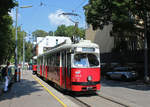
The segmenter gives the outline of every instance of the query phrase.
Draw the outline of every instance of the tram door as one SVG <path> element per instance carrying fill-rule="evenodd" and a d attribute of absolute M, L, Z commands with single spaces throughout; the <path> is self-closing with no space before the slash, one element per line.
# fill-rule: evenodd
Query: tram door
<path fill-rule="evenodd" d="M 66 89 L 66 51 L 65 51 L 63 52 L 62 53 L 62 87 Z"/>
<path fill-rule="evenodd" d="M 67 60 L 66 69 L 66 78 L 67 84 L 66 82 L 67 89 L 71 89 L 71 53 L 67 53 L 66 62 Z"/>
<path fill-rule="evenodd" d="M 71 85 L 70 82 L 71 84 L 71 72 L 70 74 L 71 68 L 71 54 L 70 53 L 66 53 L 66 51 L 62 52 L 62 80 L 63 88 L 68 89 L 70 89 Z"/>
<path fill-rule="evenodd" d="M 45 68 L 44 69 L 45 63 L 44 59 L 45 60 L 43 55 L 42 60 L 42 76 L 44 76 L 44 72 Z"/>

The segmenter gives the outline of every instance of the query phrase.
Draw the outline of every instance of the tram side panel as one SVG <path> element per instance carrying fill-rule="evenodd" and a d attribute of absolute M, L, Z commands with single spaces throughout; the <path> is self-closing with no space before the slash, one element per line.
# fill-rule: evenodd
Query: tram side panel
<path fill-rule="evenodd" d="M 47 65 L 45 69 L 44 77 L 53 82 L 59 85 L 60 85 L 60 69 L 59 62 L 60 64 L 59 59 L 59 58 L 58 54 L 52 54 L 54 55 L 49 55 L 49 57 L 47 57 L 47 64 L 45 65 Z"/>

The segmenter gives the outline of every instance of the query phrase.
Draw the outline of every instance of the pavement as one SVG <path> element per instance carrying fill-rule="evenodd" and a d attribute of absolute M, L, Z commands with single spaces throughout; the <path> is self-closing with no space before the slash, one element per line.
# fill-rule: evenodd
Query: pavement
<path fill-rule="evenodd" d="M 77 105 L 71 101 L 66 97 L 62 94 L 46 83 L 35 76 L 32 75 L 31 71 L 24 71 L 22 74 L 21 81 L 19 82 L 14 83 L 7 93 L 3 93 L 0 97 L 0 107 L 32 107 L 30 106 L 37 107 L 49 107 L 47 106 L 54 107 L 78 107 L 78 105 Z"/>
<path fill-rule="evenodd" d="M 7 93 L 1 93 L 0 96 L 0 107 L 29 107 L 33 106 L 40 107 L 46 107 L 50 106 L 55 107 L 76 107 L 80 106 L 76 104 L 69 99 L 60 92 L 52 87 L 48 84 L 34 75 L 33 76 L 31 71 L 23 71 L 21 75 L 21 80 L 22 81 L 13 83 L 12 87 L 11 87 Z M 102 79 L 102 87 L 100 92 L 98 92 L 99 95 L 104 98 L 112 101 L 118 103 L 127 107 L 149 107 L 150 97 L 150 85 L 142 84 L 144 83 L 136 81 L 134 82 L 125 82 L 109 80 Z"/>

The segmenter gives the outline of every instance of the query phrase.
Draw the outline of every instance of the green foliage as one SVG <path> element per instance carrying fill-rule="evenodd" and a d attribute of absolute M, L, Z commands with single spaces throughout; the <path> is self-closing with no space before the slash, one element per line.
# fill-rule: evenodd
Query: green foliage
<path fill-rule="evenodd" d="M 87 22 L 90 24 L 92 24 L 94 30 L 99 28 L 102 29 L 103 29 L 104 26 L 110 24 L 111 22 L 114 26 L 119 24 L 120 27 L 118 27 L 122 30 L 124 30 L 125 24 L 124 26 L 124 23 L 128 23 L 126 25 L 127 25 L 132 22 L 130 14 L 130 1 L 132 0 L 125 0 L 121 1 L 115 0 L 89 0 L 89 4 L 84 7 L 85 11 L 86 19 L 87 17 Z M 127 29 L 128 27 L 132 28 L 135 26 L 128 26 Z"/>
<path fill-rule="evenodd" d="M 92 25 L 94 30 L 99 29 L 103 29 L 105 25 L 112 24 L 113 26 L 111 33 L 112 36 L 114 36 L 118 43 L 116 47 L 119 47 L 121 50 L 123 46 L 123 48 L 126 49 L 130 47 L 126 45 L 128 44 L 129 45 L 133 42 L 133 46 L 129 46 L 138 49 L 135 47 L 135 43 L 137 47 L 141 42 L 142 40 L 142 43 L 140 47 L 144 44 L 143 43 L 144 40 L 140 38 L 143 37 L 144 31 L 146 31 L 146 29 L 149 33 L 150 27 L 150 26 L 147 26 L 147 28 L 144 27 L 144 24 L 148 25 L 147 22 L 148 24 L 147 20 L 150 19 L 150 1 L 148 0 L 89 0 L 89 3 L 85 6 L 84 6 L 86 18 L 88 23 Z M 150 47 L 150 43 L 148 41 L 148 43 Z M 146 14 L 149 13 L 148 15 Z M 139 40 L 141 41 L 136 41 Z"/>
<path fill-rule="evenodd" d="M 25 50 L 25 61 L 28 62 L 29 62 L 33 55 L 33 47 L 32 43 L 28 42 L 26 42 L 25 47 L 26 47 Z"/>
<path fill-rule="evenodd" d="M 2 18 L 2 23 L 0 23 L 0 41 L 1 39 L 0 46 L 0 57 L 1 55 L 0 60 L 0 64 L 4 63 L 6 60 L 10 58 L 13 52 L 14 46 L 14 44 L 12 36 L 13 36 L 12 33 L 11 28 L 12 30 L 12 21 L 11 17 L 7 14 L 8 15 L 4 15 Z"/>
<path fill-rule="evenodd" d="M 32 35 L 34 35 L 36 37 L 43 37 L 48 36 L 48 33 L 42 30 L 37 30 L 33 32 L 32 31 Z"/>
<path fill-rule="evenodd" d="M 15 43 L 12 31 L 13 27 L 12 26 L 12 19 L 9 15 L 8 12 L 10 12 L 11 8 L 14 8 L 12 7 L 16 6 L 16 4 L 15 0 L 1 0 L 0 3 L 0 41 L 1 39 L 0 46 L 0 64 L 4 63 L 11 58 L 14 54 L 14 46 L 15 48 L 14 41 Z"/>
<path fill-rule="evenodd" d="M 66 26 L 64 25 L 60 25 L 62 26 L 58 26 L 57 30 L 55 31 L 55 35 L 60 36 L 67 36 L 66 30 Z"/>
<path fill-rule="evenodd" d="M 58 36 L 62 36 L 71 37 L 75 35 L 80 36 L 78 37 L 84 38 L 85 36 L 85 30 L 82 28 L 75 28 L 75 26 L 70 26 L 60 25 L 62 26 L 58 26 L 57 30 L 55 31 L 55 35 Z"/>
<path fill-rule="evenodd" d="M 53 36 L 53 31 L 49 31 L 48 34 L 49 36 Z"/>
<path fill-rule="evenodd" d="M 10 12 L 11 9 L 17 5 L 16 1 L 14 0 L 0 0 L 0 21 L 1 19 L 1 18 L 9 12 Z"/>

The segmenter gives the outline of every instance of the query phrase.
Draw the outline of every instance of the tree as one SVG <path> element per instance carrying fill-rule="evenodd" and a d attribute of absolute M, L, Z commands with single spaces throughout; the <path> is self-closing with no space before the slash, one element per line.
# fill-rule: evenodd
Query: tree
<path fill-rule="evenodd" d="M 13 54 L 14 52 L 14 44 L 12 30 L 13 26 L 12 28 L 12 18 L 9 16 L 8 11 L 9 13 L 11 9 L 15 6 L 16 6 L 16 2 L 13 0 L 1 0 L 0 3 L 0 41 L 1 39 L 0 46 L 0 64 L 4 63 L 11 58 L 12 55 L 15 55 Z"/>
<path fill-rule="evenodd" d="M 60 25 L 62 26 L 58 26 L 57 30 L 55 31 L 55 35 L 60 36 L 67 36 L 66 27 L 65 25 Z"/>
<path fill-rule="evenodd" d="M 24 43 L 26 44 L 25 48 L 26 46 L 25 50 L 25 54 L 26 58 L 25 56 L 25 61 L 29 62 L 30 60 L 33 56 L 33 52 L 31 51 L 33 51 L 33 47 L 32 43 L 28 42 Z"/>
<path fill-rule="evenodd" d="M 49 31 L 48 34 L 49 36 L 53 36 L 53 31 Z"/>
<path fill-rule="evenodd" d="M 36 31 L 32 32 L 32 36 L 33 35 L 36 37 L 43 37 L 48 36 L 48 33 L 46 31 L 40 30 L 34 30 Z"/>
<path fill-rule="evenodd" d="M 55 31 L 55 35 L 58 36 L 63 36 L 70 37 L 75 36 L 75 35 L 80 37 L 83 38 L 85 37 L 85 30 L 82 28 L 77 28 L 77 29 L 74 27 L 76 26 L 70 26 L 60 25 L 62 26 L 58 26 L 57 30 Z M 75 28 L 76 30 L 75 32 Z"/>
<path fill-rule="evenodd" d="M 104 26 L 109 24 L 112 23 L 113 25 L 114 27 L 114 25 L 118 26 L 118 23 L 120 27 L 119 28 L 123 30 L 124 28 L 125 27 L 126 27 L 126 29 L 130 27 L 131 26 L 127 27 L 126 26 L 131 25 L 133 25 L 128 23 L 132 23 L 130 12 L 130 1 L 132 0 L 125 0 L 121 1 L 113 0 L 89 0 L 89 4 L 84 7 L 85 11 L 86 18 L 88 23 L 91 24 L 92 24 L 94 30 L 99 28 L 102 29 L 103 29 Z M 121 25 L 125 23 L 127 25 Z"/>
<path fill-rule="evenodd" d="M 0 64 L 1 64 L 3 63 L 9 59 L 10 59 L 10 58 L 12 54 L 13 48 L 14 50 L 14 46 L 12 31 L 11 32 L 12 28 L 12 21 L 10 16 L 8 15 L 4 15 L 3 18 L 2 23 L 0 25 L 0 41 L 1 39 L 0 46 L 0 57 L 1 55 L 0 60 Z M 12 53 L 9 53 L 10 52 Z"/>
<path fill-rule="evenodd" d="M 94 30 L 99 29 L 103 29 L 104 26 L 110 24 L 114 25 L 113 26 L 111 33 L 111 35 L 118 38 L 127 39 L 124 37 L 131 37 L 136 36 L 137 38 L 142 37 L 145 29 L 144 27 L 144 23 L 146 23 L 147 26 L 147 21 L 146 21 L 149 17 L 150 20 L 150 13 L 148 17 L 147 14 L 148 12 L 149 14 L 150 6 L 150 1 L 148 0 L 89 0 L 89 3 L 85 6 L 84 6 L 86 18 L 88 23 L 92 25 Z M 146 17 L 146 20 L 145 19 Z"/>

